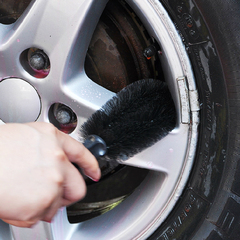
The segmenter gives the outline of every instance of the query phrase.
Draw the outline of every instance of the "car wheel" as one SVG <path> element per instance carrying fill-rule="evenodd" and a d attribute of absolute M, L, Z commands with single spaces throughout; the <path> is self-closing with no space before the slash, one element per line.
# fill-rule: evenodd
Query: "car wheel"
<path fill-rule="evenodd" d="M 51 122 L 59 129 L 80 140 L 79 128 L 87 118 L 117 92 L 129 83 L 144 78 L 154 78 L 166 81 L 175 103 L 178 116 L 176 128 L 166 137 L 147 150 L 120 164 L 100 163 L 103 174 L 102 180 L 97 184 L 86 179 L 88 190 L 86 198 L 66 209 L 60 209 L 52 223 L 40 223 L 32 229 L 22 229 L 1 223 L 2 235 L 6 239 L 72 239 L 159 239 L 163 240 L 176 239 L 200 239 L 215 240 L 240 238 L 239 226 L 240 196 L 238 175 L 240 171 L 239 156 L 239 131 L 238 127 L 239 97 L 238 81 L 239 77 L 239 27 L 240 4 L 234 1 L 166 0 L 87 1 L 83 0 L 68 2 L 66 1 L 25 1 L 22 6 L 18 1 L 8 1 L 0 7 L 1 18 L 0 33 L 0 117 L 2 124 L 12 122 L 44 121 Z M 17 8 L 9 10 L 10 4 L 16 4 Z"/>

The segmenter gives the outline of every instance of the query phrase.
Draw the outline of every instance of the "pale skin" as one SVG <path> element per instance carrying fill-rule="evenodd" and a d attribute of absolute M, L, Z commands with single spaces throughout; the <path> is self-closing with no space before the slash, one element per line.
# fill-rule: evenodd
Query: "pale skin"
<path fill-rule="evenodd" d="M 39 123 L 20 124 L 6 124 L 0 126 L 0 218 L 10 224 L 21 227 L 31 227 L 40 220 L 50 222 L 60 207 L 69 205 L 83 198 L 86 193 L 86 186 L 82 176 L 76 168 L 71 162 L 76 163 L 83 171 L 89 177 L 96 180 L 100 180 L 101 174 L 98 163 L 94 157 L 83 145 L 66 134 L 64 134 L 48 123 Z"/>

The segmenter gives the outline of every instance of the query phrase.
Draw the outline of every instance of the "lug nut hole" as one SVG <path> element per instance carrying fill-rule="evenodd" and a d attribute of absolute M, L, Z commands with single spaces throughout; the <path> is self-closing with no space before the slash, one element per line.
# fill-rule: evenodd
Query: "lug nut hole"
<path fill-rule="evenodd" d="M 50 122 L 61 131 L 65 133 L 69 134 L 72 132 L 73 132 L 77 125 L 77 117 L 76 115 L 71 108 L 63 104 L 59 103 L 55 103 L 50 107 L 48 115 L 49 119 Z"/>
<path fill-rule="evenodd" d="M 49 74 L 50 70 L 50 61 L 47 55 L 43 50 L 36 48 L 29 48 L 22 52 L 22 53 L 20 56 L 20 62 L 25 70 L 26 71 L 31 75 L 37 78 L 44 78 Z"/>

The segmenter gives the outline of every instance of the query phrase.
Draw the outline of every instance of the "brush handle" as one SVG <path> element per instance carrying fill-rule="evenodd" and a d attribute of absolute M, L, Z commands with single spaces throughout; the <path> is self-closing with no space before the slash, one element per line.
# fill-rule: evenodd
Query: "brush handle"
<path fill-rule="evenodd" d="M 106 154 L 107 150 L 106 144 L 104 140 L 100 137 L 96 135 L 89 135 L 85 140 L 83 144 L 96 158 L 98 158 Z"/>

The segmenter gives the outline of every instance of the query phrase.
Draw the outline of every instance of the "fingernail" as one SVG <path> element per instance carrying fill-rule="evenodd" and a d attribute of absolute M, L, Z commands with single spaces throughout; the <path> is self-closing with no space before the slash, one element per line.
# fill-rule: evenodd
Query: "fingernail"
<path fill-rule="evenodd" d="M 98 182 L 99 180 L 100 179 L 95 179 L 87 175 L 86 174 L 87 177 L 95 182 Z"/>
<path fill-rule="evenodd" d="M 92 172 L 91 171 L 91 176 L 88 175 L 90 174 L 85 174 L 87 177 L 96 182 L 98 182 L 100 180 L 101 176 L 101 170 L 98 168 L 96 171 Z"/>

